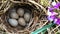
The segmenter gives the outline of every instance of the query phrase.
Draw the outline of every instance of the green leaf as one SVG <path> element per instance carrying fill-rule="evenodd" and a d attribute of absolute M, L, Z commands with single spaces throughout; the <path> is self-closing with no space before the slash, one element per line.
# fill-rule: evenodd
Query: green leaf
<path fill-rule="evenodd" d="M 47 29 L 48 28 L 52 27 L 54 24 L 55 23 L 50 23 L 50 24 L 43 26 L 45 27 L 39 28 L 33 32 L 30 33 L 32 34 L 37 34 Z"/>
<path fill-rule="evenodd" d="M 60 32 L 55 33 L 58 34 L 60 34 Z"/>
<path fill-rule="evenodd" d="M 48 30 L 47 29 L 41 32 L 43 34 L 46 34 L 44 33 Z"/>

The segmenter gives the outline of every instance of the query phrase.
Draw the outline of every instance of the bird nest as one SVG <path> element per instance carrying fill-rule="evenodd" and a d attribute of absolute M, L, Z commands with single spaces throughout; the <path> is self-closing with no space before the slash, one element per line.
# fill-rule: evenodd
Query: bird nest
<path fill-rule="evenodd" d="M 39 21 L 40 17 L 42 20 L 41 15 L 42 13 L 45 14 L 45 12 L 43 12 L 43 8 L 42 10 L 40 6 L 39 8 L 38 3 L 36 6 L 36 4 L 33 0 L 33 2 L 25 0 L 26 1 L 22 0 L 18 1 L 20 0 L 15 1 L 17 0 L 8 0 L 10 1 L 7 0 L 2 2 L 0 3 L 2 3 L 0 9 L 1 7 L 1 12 L 0 13 L 1 17 L 0 21 L 2 21 L 0 23 L 2 24 L 2 28 L 7 32 L 9 32 L 14 33 L 12 32 L 16 33 L 27 34 L 31 34 L 29 33 L 40 27 L 42 25 L 38 24 L 40 23 Z M 25 12 L 23 13 L 27 12 L 31 14 L 31 17 L 29 21 L 27 22 L 29 23 L 24 26 L 22 26 L 18 24 L 18 26 L 16 27 L 11 26 L 8 21 L 9 18 L 11 18 L 10 15 L 10 13 L 12 13 L 11 9 L 12 11 L 12 9 L 18 10 L 19 8 L 23 8 Z M 35 4 L 34 5 L 34 3 L 35 3 Z M 15 10 L 13 10 L 13 11 L 14 11 Z M 19 15 L 19 17 L 20 17 L 20 16 Z M 23 18 L 24 18 L 24 17 L 23 16 Z M 43 16 L 43 18 L 44 18 L 44 17 Z M 17 20 L 18 20 L 18 19 L 17 18 Z"/>
<path fill-rule="evenodd" d="M 29 34 L 33 31 L 34 31 L 39 28 L 41 28 L 46 25 L 49 24 L 47 18 L 45 17 L 47 17 L 46 13 L 46 9 L 42 6 L 34 1 L 30 0 L 3 0 L 5 1 L 1 0 L 0 3 L 0 28 L 3 29 L 1 30 L 5 32 L 15 34 L 13 33 L 20 34 Z M 10 17 L 11 19 L 10 14 L 10 13 L 14 13 L 10 10 L 14 9 L 17 11 L 19 8 L 23 8 L 24 9 L 24 13 L 28 12 L 29 13 L 31 14 L 31 17 L 27 24 L 25 26 L 21 26 L 21 23 L 19 26 L 19 23 L 17 27 L 15 27 L 11 26 L 8 21 L 9 19 Z M 56 31 L 60 32 L 59 31 L 59 29 L 60 27 L 56 25 L 55 27 L 52 27 L 46 30 L 48 31 L 44 33 L 46 34 L 53 34 L 51 33 L 55 34 Z M 16 20 L 18 20 L 17 18 Z M 13 10 L 13 11 L 14 11 L 15 10 Z M 19 17 L 20 17 L 20 16 L 19 15 Z M 24 16 L 23 17 L 24 19 Z M 47 33 L 47 32 L 48 32 L 49 33 Z"/>

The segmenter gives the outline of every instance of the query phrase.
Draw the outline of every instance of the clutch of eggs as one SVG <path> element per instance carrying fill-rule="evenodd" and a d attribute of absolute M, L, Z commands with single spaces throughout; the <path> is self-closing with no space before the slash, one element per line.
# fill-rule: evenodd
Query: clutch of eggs
<path fill-rule="evenodd" d="M 8 21 L 10 25 L 15 27 L 18 26 L 19 23 L 21 26 L 25 26 L 27 21 L 28 23 L 29 21 L 31 16 L 30 13 L 24 13 L 24 9 L 20 8 L 16 11 L 17 10 L 12 10 L 12 12 L 10 14 L 11 19 L 10 17 Z M 20 17 L 19 18 L 19 16 L 20 16 Z M 23 16 L 23 17 L 22 18 L 22 16 Z M 17 20 L 16 21 L 16 19 L 17 19 Z"/>

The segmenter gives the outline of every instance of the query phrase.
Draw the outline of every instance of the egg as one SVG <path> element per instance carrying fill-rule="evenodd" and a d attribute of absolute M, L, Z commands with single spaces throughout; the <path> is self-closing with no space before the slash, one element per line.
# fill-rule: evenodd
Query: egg
<path fill-rule="evenodd" d="M 18 16 L 23 16 L 24 14 L 24 9 L 20 8 L 17 10 L 17 13 L 20 15 Z"/>
<path fill-rule="evenodd" d="M 26 24 L 25 20 L 23 19 L 25 18 L 19 18 L 18 21 L 20 25 L 25 26 Z"/>
<path fill-rule="evenodd" d="M 18 25 L 18 21 L 15 19 L 9 19 L 8 21 L 11 26 L 16 27 Z"/>
<path fill-rule="evenodd" d="M 25 13 L 24 15 L 24 19 L 28 22 L 30 19 L 31 15 L 29 13 Z"/>
<path fill-rule="evenodd" d="M 10 15 L 11 18 L 18 19 L 19 17 L 17 13 L 16 12 L 12 12 Z"/>

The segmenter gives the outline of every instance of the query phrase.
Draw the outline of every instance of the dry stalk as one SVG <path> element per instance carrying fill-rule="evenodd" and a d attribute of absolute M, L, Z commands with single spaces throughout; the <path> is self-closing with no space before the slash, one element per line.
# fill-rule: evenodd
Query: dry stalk
<path fill-rule="evenodd" d="M 31 26 L 32 28 L 37 25 L 35 24 L 38 22 L 38 18 L 37 15 L 34 19 L 33 25 Z"/>
<path fill-rule="evenodd" d="M 46 15 L 46 9 L 42 6 L 34 1 L 31 0 L 27 0 L 32 3 L 33 3 L 33 4 L 38 6 L 41 7 L 41 10 L 42 8 L 45 13 Z"/>
<path fill-rule="evenodd" d="M 51 32 L 58 28 L 60 25 L 58 26 L 56 26 L 53 30 L 49 31 Z"/>
<path fill-rule="evenodd" d="M 9 0 L 14 3 L 22 3 L 19 1 Z"/>
<path fill-rule="evenodd" d="M 39 25 L 39 28 L 41 28 L 45 25 L 47 24 L 48 20 L 42 25 Z M 41 24 L 41 21 L 40 22 Z"/>
<path fill-rule="evenodd" d="M 1 4 L 2 3 L 0 7 L 0 9 L 9 1 L 7 0 L 4 2 L 2 0 Z"/>
<path fill-rule="evenodd" d="M 7 8 L 4 8 L 4 13 L 11 7 L 12 3 L 10 4 L 9 4 Z"/>
<path fill-rule="evenodd" d="M 28 29 L 30 27 L 33 22 L 34 18 L 32 18 L 32 19 L 29 23 L 27 27 Z"/>
<path fill-rule="evenodd" d="M 2 23 L 4 22 L 0 17 L 0 21 L 2 22 L 0 25 L 0 27 L 1 29 L 6 31 L 7 32 L 8 32 L 5 25 Z"/>

